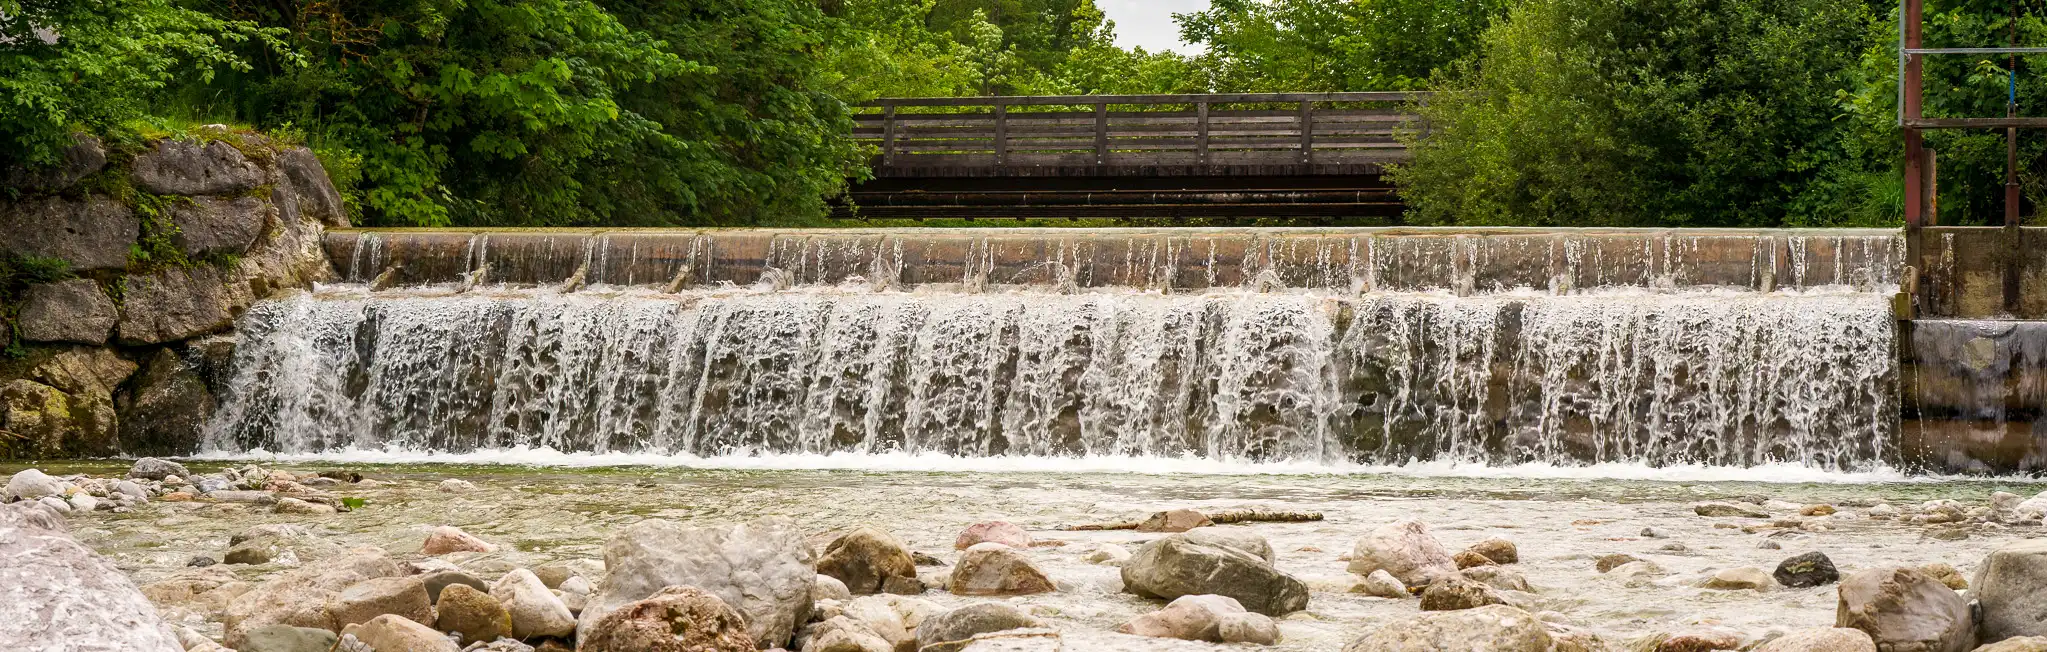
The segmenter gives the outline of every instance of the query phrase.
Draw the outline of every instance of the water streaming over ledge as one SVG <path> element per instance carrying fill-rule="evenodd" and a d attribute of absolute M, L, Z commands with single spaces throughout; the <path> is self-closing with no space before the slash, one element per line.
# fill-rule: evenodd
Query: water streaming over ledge
<path fill-rule="evenodd" d="M 1573 464 L 1603 462 L 1748 466 L 1779 461 L 1831 469 L 1866 469 L 1893 460 L 1897 409 L 1892 324 L 1885 295 L 1845 289 L 1766 293 L 1730 291 L 1453 294 L 1218 291 L 1184 294 L 1115 290 L 1061 293 L 1028 290 L 905 292 L 833 287 L 699 289 L 670 293 L 641 288 L 386 291 L 344 285 L 259 305 L 244 317 L 234 376 L 208 447 L 295 453 L 366 447 L 461 452 L 522 447 L 601 453 L 937 453 L 955 456 L 1191 456 L 1218 460 L 1393 464 L 1411 460 Z"/>

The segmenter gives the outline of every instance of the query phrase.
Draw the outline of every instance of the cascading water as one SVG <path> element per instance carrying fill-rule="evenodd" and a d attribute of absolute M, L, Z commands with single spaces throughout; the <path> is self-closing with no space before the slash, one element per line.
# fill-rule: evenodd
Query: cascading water
<path fill-rule="evenodd" d="M 1841 470 L 1891 463 L 1896 454 L 1896 364 L 1888 293 L 1844 287 L 1783 291 L 1617 289 L 1568 293 L 1513 291 L 1459 297 L 1455 291 L 1403 292 L 1240 288 L 1171 293 L 1124 288 L 1027 287 L 878 289 L 859 279 L 836 285 L 795 285 L 771 273 L 755 286 L 714 288 L 600 287 L 576 292 L 496 286 L 458 294 L 444 287 L 371 292 L 365 285 L 342 285 L 259 304 L 243 318 L 234 374 L 207 445 L 221 451 L 311 452 L 363 447 L 454 452 L 519 447 L 696 455 L 905 451 L 967 456 L 1192 456 L 1222 460 L 1399 463 L 1411 460 L 1746 465 L 1780 461 Z"/>

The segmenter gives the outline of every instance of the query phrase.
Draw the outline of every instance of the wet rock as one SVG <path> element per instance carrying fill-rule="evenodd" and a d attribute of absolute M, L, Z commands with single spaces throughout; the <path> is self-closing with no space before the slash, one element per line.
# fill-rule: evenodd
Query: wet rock
<path fill-rule="evenodd" d="M 1185 540 L 1202 545 L 1232 548 L 1252 555 L 1270 563 L 1276 563 L 1276 553 L 1266 538 L 1249 529 L 1212 527 L 1193 530 L 1180 535 Z"/>
<path fill-rule="evenodd" d="M 1016 549 L 1028 549 L 1033 539 L 1022 527 L 1004 521 L 993 521 L 971 525 L 957 537 L 954 545 L 956 550 L 964 550 L 978 543 L 989 542 L 1000 543 Z"/>
<path fill-rule="evenodd" d="M 1927 563 L 1918 568 L 1921 572 L 1949 587 L 1957 591 L 1969 589 L 1969 583 L 1959 571 L 1948 563 Z"/>
<path fill-rule="evenodd" d="M 465 480 L 449 478 L 442 481 L 438 486 L 439 491 L 445 493 L 463 493 L 474 491 L 477 487 L 472 483 Z"/>
<path fill-rule="evenodd" d="M 1492 587 L 1460 576 L 1452 575 L 1442 577 L 1431 583 L 1421 594 L 1420 609 L 1424 611 L 1448 611 L 1470 609 L 1490 605 L 1506 603 Z"/>
<path fill-rule="evenodd" d="M 1455 565 L 1459 570 L 1483 566 L 1497 565 L 1497 563 L 1481 554 L 1470 550 L 1464 550 L 1454 554 L 1452 558 Z"/>
<path fill-rule="evenodd" d="M 1034 594 L 1056 591 L 1055 585 L 1024 553 L 997 543 L 984 543 L 970 547 L 953 567 L 948 583 L 948 590 L 956 595 L 977 596 L 1001 596 Z"/>
<path fill-rule="evenodd" d="M 964 643 L 979 634 L 1017 629 L 1043 627 L 1042 623 L 1035 618 L 1008 604 L 991 602 L 971 605 L 928 617 L 915 627 L 915 640 L 919 650 L 947 643 Z"/>
<path fill-rule="evenodd" d="M 1461 570 L 1459 574 L 1464 578 L 1490 586 L 1496 589 L 1526 592 L 1532 592 L 1532 588 L 1523 575 L 1517 571 L 1499 566 L 1482 566 Z"/>
<path fill-rule="evenodd" d="M 191 475 L 190 471 L 180 463 L 148 457 L 136 461 L 127 474 L 128 478 L 162 481 L 166 477 L 172 475 L 187 477 Z"/>
<path fill-rule="evenodd" d="M 456 585 L 464 585 L 481 592 L 489 592 L 489 585 L 478 578 L 466 572 L 458 570 L 438 570 L 421 574 L 422 584 L 427 588 L 430 599 L 438 601 L 446 588 Z"/>
<path fill-rule="evenodd" d="M 440 631 L 459 635 L 460 642 L 466 645 L 483 641 L 490 641 L 512 633 L 511 617 L 500 601 L 486 593 L 464 584 L 452 584 L 443 590 L 434 605 L 435 625 Z"/>
<path fill-rule="evenodd" d="M 34 198 L 0 206 L 0 255 L 51 258 L 67 261 L 69 271 L 76 273 L 103 270 L 120 270 L 128 265 L 131 247 L 138 241 L 141 222 L 129 207 L 103 195 L 93 195 L 81 200 L 58 197 Z"/>
<path fill-rule="evenodd" d="M 266 223 L 268 206 L 261 198 L 245 196 L 233 198 L 198 197 L 170 203 L 165 212 L 178 229 L 171 237 L 171 243 L 187 256 L 193 258 L 222 255 L 240 255 L 248 251 L 262 232 Z"/>
<path fill-rule="evenodd" d="M 131 389 L 121 394 L 119 404 L 121 411 L 119 434 L 123 449 L 132 452 L 174 455 L 190 454 L 199 450 L 206 423 L 217 410 L 217 400 L 195 368 L 169 349 L 161 349 L 151 356 Z M 179 477 L 189 477 L 190 473 L 174 473 Z"/>
<path fill-rule="evenodd" d="M 71 395 L 50 386 L 24 379 L 0 383 L 0 430 L 14 435 L 0 440 L 7 450 L 0 451 L 12 457 L 71 457 L 112 455 L 119 449 L 115 433 L 117 418 L 111 399 L 103 394 Z"/>
<path fill-rule="evenodd" d="M 203 142 L 166 139 L 157 141 L 154 150 L 135 157 L 131 174 L 133 181 L 138 188 L 154 194 L 167 195 L 215 195 L 238 194 L 253 190 L 264 182 L 266 176 L 262 169 L 229 143 L 218 140 Z"/>
<path fill-rule="evenodd" d="M 1491 605 L 1473 609 L 1423 614 L 1417 617 L 1383 626 L 1343 647 L 1344 652 L 1549 652 L 1555 644 L 1542 622 L 1526 611 L 1505 605 Z"/>
<path fill-rule="evenodd" d="M 1374 571 L 1349 589 L 1350 593 L 1359 593 L 1376 597 L 1399 599 L 1413 597 L 1408 591 L 1405 585 L 1382 569 Z"/>
<path fill-rule="evenodd" d="M 471 535 L 460 529 L 452 526 L 438 526 L 431 531 L 423 544 L 421 554 L 436 556 L 459 552 L 467 552 L 488 553 L 496 551 L 496 546 Z M 557 586 L 561 583 L 556 581 Z"/>
<path fill-rule="evenodd" d="M 1877 652 L 1877 647 L 1867 633 L 1856 629 L 1829 627 L 1798 630 L 1755 647 L 1753 652 Z"/>
<path fill-rule="evenodd" d="M 149 274 L 127 276 L 123 315 L 117 327 L 119 343 L 129 346 L 150 345 L 187 339 L 228 329 L 242 305 L 226 286 L 227 281 L 219 270 L 209 265 L 186 267 L 168 267 Z"/>
<path fill-rule="evenodd" d="M 1825 554 L 1815 551 L 1792 557 L 1781 562 L 1772 575 L 1777 583 L 1791 588 L 1806 588 L 1830 584 L 1840 580 L 1838 570 Z"/>
<path fill-rule="evenodd" d="M 426 625 L 395 615 L 383 615 L 361 624 L 350 625 L 341 630 L 342 639 L 353 637 L 362 644 L 377 652 L 400 650 L 407 652 L 459 652 L 459 647 L 452 641 Z"/>
<path fill-rule="evenodd" d="M 1137 531 L 1148 532 L 1178 533 L 1214 525 L 1206 515 L 1198 511 L 1189 509 L 1175 509 L 1155 513 L 1139 524 Z"/>
<path fill-rule="evenodd" d="M 250 630 L 237 652 L 326 652 L 334 648 L 339 640 L 334 632 L 324 629 L 278 625 L 270 625 Z"/>
<path fill-rule="evenodd" d="M 1707 517 L 1769 518 L 1769 514 L 1752 508 L 1724 502 L 1709 502 L 1699 504 L 1694 506 L 1694 511 L 1697 515 Z"/>
<path fill-rule="evenodd" d="M 68 485 L 63 481 L 48 475 L 35 468 L 30 468 L 18 472 L 10 477 L 5 489 L 5 495 L 0 497 L 7 501 L 22 500 L 35 500 L 47 496 L 60 496 L 64 494 Z"/>
<path fill-rule="evenodd" d="M 1600 555 L 1595 561 L 1595 569 L 1601 573 L 1606 573 L 1625 564 L 1644 561 L 1634 556 L 1621 553 Z"/>
<path fill-rule="evenodd" d="M 1098 544 L 1092 551 L 1083 556 L 1083 561 L 1097 565 L 1122 566 L 1131 556 L 1130 551 L 1122 546 L 1110 543 Z"/>
<path fill-rule="evenodd" d="M 1836 626 L 1857 629 L 1869 634 L 1880 649 L 1938 652 L 1964 652 L 1975 647 L 1975 629 L 1968 603 L 1957 593 L 1915 569 L 1905 568 L 1874 568 L 1856 572 L 1843 579 L 1838 590 Z"/>
<path fill-rule="evenodd" d="M 2027 539 L 2010 543 L 1990 553 L 1978 568 L 1972 595 L 1981 605 L 1980 633 L 1985 640 L 1994 641 L 2015 637 L 2047 636 L 2047 540 Z"/>
<path fill-rule="evenodd" d="M 346 587 L 329 600 L 328 611 L 337 626 L 364 623 L 379 616 L 388 614 L 400 616 L 415 622 L 426 623 L 435 620 L 432 604 L 422 581 L 416 576 L 400 576 L 368 579 Z"/>
<path fill-rule="evenodd" d="M 915 579 L 916 567 L 908 548 L 900 539 L 889 533 L 872 527 L 861 527 L 832 541 L 816 564 L 817 573 L 838 578 L 854 595 L 867 595 L 883 592 L 885 580 L 892 577 Z"/>
<path fill-rule="evenodd" d="M 1176 599 L 1162 610 L 1143 614 L 1121 625 L 1117 631 L 1141 636 L 1222 643 L 1251 643 L 1265 645 L 1276 643 L 1278 639 L 1277 628 L 1269 617 L 1247 612 L 1235 599 L 1214 595 L 1190 595 Z"/>
<path fill-rule="evenodd" d="M 1777 550 L 1782 548 L 1782 545 L 1772 540 L 1765 539 L 1757 544 L 1757 548 L 1762 549 Z"/>
<path fill-rule="evenodd" d="M 1766 590 L 1775 584 L 1771 575 L 1756 567 L 1738 567 L 1719 570 L 1700 584 L 1702 588 L 1721 590 Z"/>
<path fill-rule="evenodd" d="M 1303 582 L 1277 569 L 1263 559 L 1236 548 L 1204 545 L 1183 535 L 1172 535 L 1144 544 L 1121 569 L 1124 590 L 1140 596 L 1171 600 L 1187 595 L 1222 595 L 1235 599 L 1248 610 L 1269 616 L 1280 616 L 1305 608 L 1310 593 Z"/>
<path fill-rule="evenodd" d="M 212 566 L 220 562 L 207 555 L 197 555 L 187 562 L 187 566 L 200 568 Z"/>
<path fill-rule="evenodd" d="M 812 593 L 813 601 L 828 599 L 845 601 L 853 598 L 852 594 L 846 585 L 838 579 L 828 575 L 818 574 Z"/>
<path fill-rule="evenodd" d="M 601 618 L 580 641 L 579 649 L 589 652 L 749 652 L 757 647 L 742 615 L 715 595 L 693 587 L 668 587 L 647 599 L 627 604 Z"/>
<path fill-rule="evenodd" d="M 694 528 L 656 519 L 639 522 L 615 534 L 603 548 L 608 575 L 581 615 L 578 631 L 584 631 L 616 608 L 649 597 L 667 586 L 692 586 L 716 595 L 748 618 L 750 635 L 763 646 L 786 646 L 799 624 L 808 621 L 812 604 L 811 591 L 815 584 L 814 555 L 800 528 L 789 519 L 774 518 L 727 528 Z"/>
<path fill-rule="evenodd" d="M 2004 640 L 1978 648 L 1973 652 L 2047 652 L 2047 637 L 2021 637 Z"/>
<path fill-rule="evenodd" d="M 1457 568 L 1448 551 L 1430 534 L 1426 525 L 1418 521 L 1404 520 L 1377 528 L 1355 543 L 1348 567 L 1349 572 L 1365 576 L 1376 570 L 1385 570 L 1409 587 L 1424 586 L 1440 576 L 1454 574 Z"/>
<path fill-rule="evenodd" d="M 23 295 L 18 325 L 24 339 L 35 342 L 68 342 L 98 346 L 106 343 L 119 317 L 117 305 L 100 290 L 97 283 L 89 279 L 73 279 L 52 283 L 31 285 Z"/>
<path fill-rule="evenodd" d="M 490 595 L 501 603 L 510 615 L 512 638 L 529 639 L 542 636 L 564 637 L 577 630 L 577 620 L 564 603 L 541 583 L 530 570 L 518 569 L 506 574 L 491 587 Z"/>
<path fill-rule="evenodd" d="M 1518 548 L 1514 543 L 1502 538 L 1490 538 L 1474 544 L 1466 550 L 1478 554 L 1497 564 L 1515 564 L 1519 562 Z"/>
<path fill-rule="evenodd" d="M 183 648 L 173 631 L 159 617 L 154 606 L 115 565 L 72 538 L 63 521 L 24 504 L 0 505 L 0 559 L 11 561 L 0 564 L 0 641 L 6 641 L 10 650 L 120 650 L 124 652 L 183 652 Z"/>
<path fill-rule="evenodd" d="M 806 627 L 802 652 L 893 652 L 896 648 L 887 640 L 860 623 L 845 616 L 836 616 Z"/>

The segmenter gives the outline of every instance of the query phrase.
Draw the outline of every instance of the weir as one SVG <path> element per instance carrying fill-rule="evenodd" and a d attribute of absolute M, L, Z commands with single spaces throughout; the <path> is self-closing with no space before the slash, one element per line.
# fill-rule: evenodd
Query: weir
<path fill-rule="evenodd" d="M 2024 411 L 1984 408 L 2009 366 L 2047 363 L 2036 338 L 1992 333 L 1988 352 L 1968 321 L 1900 324 L 1894 311 L 1907 249 L 1896 231 L 1733 231 L 1446 229 L 792 230 L 788 231 L 337 231 L 325 237 L 339 283 L 258 305 L 245 315 L 228 391 L 206 446 L 227 451 L 315 452 L 353 447 L 455 452 L 523 447 L 698 456 L 909 452 L 969 456 L 1190 456 L 1221 460 L 1383 465 L 1431 462 L 1754 466 L 1779 462 L 1834 470 L 2023 471 L 2040 465 Z M 2016 393 L 2046 395 L 2035 382 Z"/>

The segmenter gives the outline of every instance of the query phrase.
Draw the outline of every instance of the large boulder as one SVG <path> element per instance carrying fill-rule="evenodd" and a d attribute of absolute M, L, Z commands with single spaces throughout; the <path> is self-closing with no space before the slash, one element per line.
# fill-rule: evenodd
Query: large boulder
<path fill-rule="evenodd" d="M 14 166 L 0 171 L 0 188 L 16 188 L 28 191 L 55 191 L 69 188 L 85 178 L 104 169 L 107 159 L 105 148 L 98 138 L 82 133 L 72 135 L 73 144 L 65 148 L 55 163 L 44 166 Z"/>
<path fill-rule="evenodd" d="M 1410 587 L 1425 586 L 1438 577 L 1455 574 L 1458 569 L 1447 549 L 1429 533 L 1428 526 L 1418 521 L 1404 520 L 1379 527 L 1358 540 L 1354 546 L 1348 568 L 1349 572 L 1365 576 L 1376 570 L 1385 570 Z"/>
<path fill-rule="evenodd" d="M 578 628 L 576 619 L 564 602 L 552 592 L 530 570 L 518 569 L 506 574 L 491 587 L 490 595 L 501 603 L 509 614 L 513 638 L 527 639 L 544 636 L 565 637 Z"/>
<path fill-rule="evenodd" d="M 99 287 L 95 281 L 88 279 L 73 279 L 52 283 L 31 285 L 24 294 L 17 323 L 24 339 L 33 342 L 70 342 L 98 346 L 106 343 L 119 317 L 118 307 Z"/>
<path fill-rule="evenodd" d="M 157 142 L 153 150 L 135 157 L 131 173 L 132 179 L 139 189 L 158 195 L 228 195 L 248 192 L 263 184 L 267 176 L 261 168 L 230 143 L 220 140 L 202 142 L 165 139 Z"/>
<path fill-rule="evenodd" d="M 1233 598 L 1250 611 L 1270 616 L 1281 616 L 1305 608 L 1310 594 L 1306 584 L 1274 567 L 1264 559 L 1236 548 L 1201 544 L 1183 535 L 1170 535 L 1143 545 L 1122 567 L 1121 574 L 1126 591 L 1145 597 L 1171 600 L 1187 595 L 1213 594 Z"/>
<path fill-rule="evenodd" d="M 1877 652 L 1877 646 L 1867 633 L 1856 629 L 1827 627 L 1797 630 L 1756 647 L 1752 652 Z"/>
<path fill-rule="evenodd" d="M 1191 595 L 1175 599 L 1165 609 L 1140 615 L 1118 627 L 1119 632 L 1141 636 L 1221 643 L 1250 643 L 1268 645 L 1278 641 L 1277 627 L 1269 617 L 1247 612 L 1236 600 L 1216 595 Z"/>
<path fill-rule="evenodd" d="M 227 279 L 220 270 L 210 265 L 196 265 L 188 267 L 169 267 L 150 274 L 128 277 L 122 318 L 117 327 L 119 343 L 130 346 L 150 345 L 181 340 L 227 329 L 243 304 L 227 286 Z"/>
<path fill-rule="evenodd" d="M 1023 553 L 999 543 L 981 543 L 971 547 L 963 553 L 953 567 L 947 589 L 956 595 L 977 596 L 1010 596 L 1053 592 L 1057 586 Z"/>
<path fill-rule="evenodd" d="M 0 457 L 33 458 L 56 457 L 110 456 L 118 452 L 117 417 L 110 398 L 100 395 L 71 395 L 44 384 L 24 379 L 0 384 L 0 429 L 15 436 L 0 439 Z"/>
<path fill-rule="evenodd" d="M 62 520 L 26 504 L 0 505 L 0 560 L 10 560 L 0 564 L 0 641 L 6 641 L 8 650 L 115 650 L 139 652 L 183 652 L 183 646 L 140 590 L 117 567 L 71 537 Z"/>
<path fill-rule="evenodd" d="M 138 370 L 138 366 L 109 349 L 93 347 L 69 347 L 52 352 L 45 356 L 38 356 L 28 373 L 28 378 L 70 394 L 81 396 L 109 396 Z"/>
<path fill-rule="evenodd" d="M 603 617 L 629 603 L 643 600 L 670 586 L 692 586 L 717 596 L 748 618 L 750 635 L 763 647 L 786 646 L 800 624 L 808 621 L 812 606 L 811 591 L 815 583 L 814 554 L 801 529 L 788 518 L 770 518 L 727 528 L 689 527 L 663 520 L 644 520 L 616 533 L 603 547 L 608 574 L 598 593 L 592 596 L 581 615 L 578 632 L 586 635 Z"/>
<path fill-rule="evenodd" d="M 1838 589 L 1836 626 L 1857 629 L 1869 634 L 1880 649 L 1919 652 L 1965 652 L 1975 647 L 1976 635 L 1969 604 L 1962 596 L 1938 581 L 1913 568 L 1874 568 L 1853 573 L 1841 582 Z"/>
<path fill-rule="evenodd" d="M 69 483 L 46 474 L 38 469 L 30 468 L 18 472 L 9 477 L 4 490 L 0 492 L 0 502 L 27 501 L 34 501 L 47 496 L 63 496 L 66 492 Z"/>
<path fill-rule="evenodd" d="M 915 579 L 917 572 L 911 553 L 902 541 L 890 533 L 871 527 L 861 527 L 832 541 L 816 563 L 817 573 L 839 579 L 855 595 L 868 595 L 883 592 L 884 585 L 890 577 Z"/>
<path fill-rule="evenodd" d="M 167 348 L 160 349 L 148 359 L 147 364 L 131 388 L 121 394 L 117 402 L 126 418 L 120 419 L 119 436 L 123 451 L 133 454 L 182 455 L 194 453 L 202 446 L 205 425 L 217 409 L 218 401 L 192 365 L 187 364 L 182 357 Z"/>
<path fill-rule="evenodd" d="M 268 205 L 260 198 L 244 196 L 233 198 L 198 197 L 171 203 L 166 212 L 178 229 L 170 240 L 183 254 L 194 259 L 209 256 L 240 255 L 248 251 L 262 232 L 267 220 Z"/>
<path fill-rule="evenodd" d="M 1004 603 L 990 602 L 971 605 L 926 618 L 915 627 L 915 640 L 917 649 L 948 643 L 963 643 L 979 634 L 1023 628 L 1043 627 L 1041 622 L 1016 607 Z"/>
<path fill-rule="evenodd" d="M 9 255 L 62 260 L 74 272 L 123 269 L 128 265 L 131 248 L 138 241 L 141 223 L 129 207 L 105 196 L 95 195 L 82 200 L 57 197 L 36 198 L 10 204 L 0 203 L 0 256 Z"/>
<path fill-rule="evenodd" d="M 328 609 L 329 602 L 343 589 L 368 579 L 400 576 L 402 570 L 379 549 L 358 549 L 350 553 L 283 573 L 259 584 L 232 600 L 223 612 L 221 620 L 226 631 L 224 643 L 233 648 L 241 648 L 249 631 L 266 625 L 281 624 L 338 631 L 341 627 Z"/>
<path fill-rule="evenodd" d="M 1270 563 L 1276 563 L 1276 553 L 1267 539 L 1252 530 L 1244 528 L 1206 527 L 1185 532 L 1181 536 L 1189 541 L 1203 545 L 1233 548 L 1250 554 Z"/>
<path fill-rule="evenodd" d="M 376 652 L 394 651 L 415 652 L 461 652 L 454 642 L 428 626 L 396 615 L 383 615 L 361 624 L 349 625 L 341 631 L 343 642 L 337 649 L 347 650 L 347 638 L 352 637 Z"/>
<path fill-rule="evenodd" d="M 452 584 L 445 587 L 434 604 L 435 626 L 440 631 L 459 635 L 462 643 L 469 644 L 479 641 L 489 641 L 512 633 L 511 617 L 501 602 L 487 593 L 465 584 Z"/>
<path fill-rule="evenodd" d="M 1021 527 L 1005 521 L 992 521 L 971 525 L 956 538 L 954 550 L 964 550 L 979 543 L 990 542 L 998 543 L 1019 549 L 1026 549 L 1031 545 L 1032 537 Z"/>
<path fill-rule="evenodd" d="M 397 615 L 416 622 L 427 623 L 434 621 L 434 611 L 424 584 L 418 576 L 371 578 L 348 586 L 329 599 L 328 610 L 337 625 L 344 626 L 366 622 L 381 615 Z"/>
<path fill-rule="evenodd" d="M 1978 648 L 1972 652 L 2047 652 L 2047 637 L 2020 637 L 2004 640 Z"/>
<path fill-rule="evenodd" d="M 675 586 L 666 588 L 647 599 L 629 603 L 600 619 L 579 641 L 578 649 L 587 652 L 750 652 L 758 647 L 748 631 L 746 618 L 716 596 L 694 587 Z"/>
<path fill-rule="evenodd" d="M 272 194 L 286 222 L 296 222 L 303 218 L 330 227 L 349 227 L 348 217 L 341 197 L 321 163 L 311 151 L 302 147 L 280 149 L 273 157 L 282 179 Z"/>
<path fill-rule="evenodd" d="M 2016 637 L 2047 636 L 2047 539 L 2026 539 L 2010 543 L 1989 554 L 1979 567 L 1973 585 L 1973 595 L 1981 604 L 1980 632 L 1984 640 L 1993 641 Z"/>
<path fill-rule="evenodd" d="M 1526 611 L 1506 605 L 1493 605 L 1465 610 L 1427 613 L 1405 621 L 1389 624 L 1352 642 L 1344 648 L 1344 652 L 1550 652 L 1555 644 L 1544 624 Z"/>

